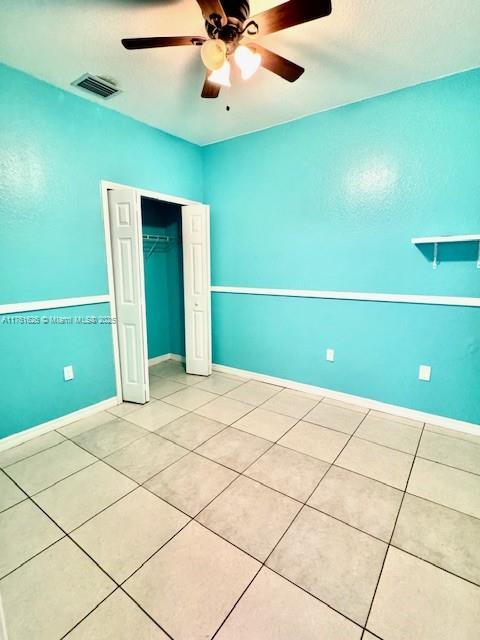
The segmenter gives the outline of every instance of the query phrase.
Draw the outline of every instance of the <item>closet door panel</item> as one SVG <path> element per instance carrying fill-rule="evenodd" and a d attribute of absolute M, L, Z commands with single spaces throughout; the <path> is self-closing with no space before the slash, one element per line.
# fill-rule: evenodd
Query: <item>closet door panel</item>
<path fill-rule="evenodd" d="M 209 207 L 202 205 L 189 205 L 182 207 L 182 224 L 184 271 L 185 325 L 186 371 L 191 374 L 202 375 L 211 375 L 211 320 L 210 297 L 210 254 L 209 231 Z"/>

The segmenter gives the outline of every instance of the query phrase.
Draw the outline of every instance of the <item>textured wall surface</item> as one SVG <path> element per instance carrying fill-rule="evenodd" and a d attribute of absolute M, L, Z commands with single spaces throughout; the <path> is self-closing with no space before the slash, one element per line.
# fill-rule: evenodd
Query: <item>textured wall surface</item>
<path fill-rule="evenodd" d="M 409 243 L 412 236 L 480 233 L 480 117 L 480 69 L 387 95 L 215 145 L 204 149 L 206 200 L 212 207 L 212 281 L 213 285 L 440 295 L 480 296 L 476 243 L 441 247 L 439 269 L 432 270 L 432 246 L 422 251 Z M 306 382 L 480 424 L 480 310 L 435 306 L 268 298 L 213 294 L 214 362 Z M 432 364 L 432 379 L 429 384 L 417 380 L 419 364 Z M 336 363 L 325 363 L 325 348 L 336 348 Z"/>
<path fill-rule="evenodd" d="M 195 199 L 202 200 L 202 173 L 200 148 L 55 88 L 6 66 L 0 66 L 0 304 L 107 294 L 106 258 L 100 197 L 100 180 L 104 179 Z M 115 395 L 111 327 L 97 326 L 20 326 L 11 327 L 0 323 L 0 380 L 2 387 L 0 402 L 0 423 L 3 436 L 44 422 Z M 76 374 L 74 381 L 63 381 L 63 365 L 73 364 Z M 75 309 L 76 316 L 98 313 L 92 306 Z M 67 316 L 75 310 L 61 308 L 56 314 Z"/>

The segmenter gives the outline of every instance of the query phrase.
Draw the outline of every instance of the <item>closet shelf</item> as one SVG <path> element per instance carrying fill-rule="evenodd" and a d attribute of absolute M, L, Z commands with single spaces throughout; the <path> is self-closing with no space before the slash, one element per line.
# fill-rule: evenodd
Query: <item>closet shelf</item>
<path fill-rule="evenodd" d="M 466 235 L 436 236 L 411 238 L 411 243 L 417 245 L 430 244 L 434 244 L 433 268 L 437 270 L 438 262 L 438 244 L 465 242 L 479 242 L 478 251 L 477 268 L 480 269 L 480 234 L 470 234 Z"/>
<path fill-rule="evenodd" d="M 153 252 L 158 251 L 162 251 L 169 246 L 179 242 L 179 238 L 165 235 L 143 234 L 142 238 L 144 243 L 147 247 L 148 252 L 146 256 L 147 261 Z"/>

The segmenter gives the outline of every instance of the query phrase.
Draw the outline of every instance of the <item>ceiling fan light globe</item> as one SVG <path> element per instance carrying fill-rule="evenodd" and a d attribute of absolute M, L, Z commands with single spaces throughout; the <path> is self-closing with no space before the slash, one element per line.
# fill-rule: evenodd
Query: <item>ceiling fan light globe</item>
<path fill-rule="evenodd" d="M 242 79 L 247 80 L 255 74 L 261 64 L 262 60 L 261 55 L 253 51 L 248 47 L 241 45 L 235 50 L 234 59 L 241 72 Z"/>
<path fill-rule="evenodd" d="M 204 42 L 201 48 L 201 57 L 205 67 L 211 71 L 215 71 L 221 69 L 226 60 L 227 52 L 226 44 L 223 40 L 215 39 L 211 39 Z"/>
<path fill-rule="evenodd" d="M 230 77 L 230 63 L 226 59 L 223 66 L 219 69 L 212 72 L 209 76 L 209 81 L 213 83 L 218 84 L 222 86 L 229 87 L 231 86 Z"/>

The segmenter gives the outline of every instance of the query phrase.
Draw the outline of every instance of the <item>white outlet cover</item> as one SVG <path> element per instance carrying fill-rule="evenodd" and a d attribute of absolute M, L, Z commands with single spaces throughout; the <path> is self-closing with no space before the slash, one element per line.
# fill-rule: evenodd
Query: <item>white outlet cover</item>
<path fill-rule="evenodd" d="M 335 357 L 335 353 L 334 349 L 330 349 L 330 348 L 326 350 L 326 357 L 327 361 L 332 362 L 334 362 Z"/>
<path fill-rule="evenodd" d="M 67 381 L 74 379 L 74 375 L 73 366 L 69 365 L 64 367 L 64 380 Z"/>
<path fill-rule="evenodd" d="M 419 380 L 426 381 L 430 381 L 431 377 L 431 367 L 427 365 L 420 365 L 419 370 Z"/>

